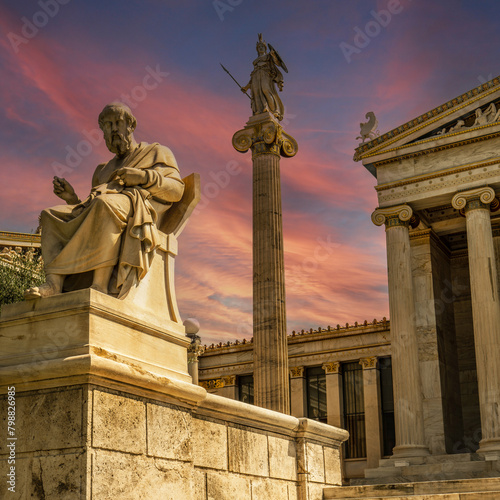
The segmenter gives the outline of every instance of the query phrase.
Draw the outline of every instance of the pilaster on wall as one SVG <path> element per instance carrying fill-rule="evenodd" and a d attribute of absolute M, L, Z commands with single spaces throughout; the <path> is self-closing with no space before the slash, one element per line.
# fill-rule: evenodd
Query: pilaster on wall
<path fill-rule="evenodd" d="M 425 437 L 426 443 L 432 454 L 441 455 L 454 452 L 453 448 L 458 441 L 463 438 L 463 423 L 461 410 L 460 381 L 454 315 L 454 294 L 452 282 L 450 262 L 450 251 L 430 228 L 409 233 L 410 237 L 416 325 L 419 350 L 419 358 L 422 388 Z"/>
<path fill-rule="evenodd" d="M 342 382 L 341 375 L 341 363 L 337 361 L 323 364 L 322 367 L 325 371 L 326 375 L 326 388 L 327 410 L 327 423 L 334 426 L 344 428 L 343 413 Z"/>
<path fill-rule="evenodd" d="M 305 368 L 301 366 L 290 368 L 290 390 L 291 396 L 290 401 L 291 411 L 291 415 L 295 417 L 307 417 L 307 396 L 305 372 Z"/>
<path fill-rule="evenodd" d="M 377 357 L 360 358 L 360 363 L 363 368 L 363 378 L 364 400 L 367 465 L 368 468 L 374 468 L 378 466 L 379 461 L 382 457 L 382 426 L 381 409 L 380 386 L 380 378 L 378 368 L 378 361 Z"/>

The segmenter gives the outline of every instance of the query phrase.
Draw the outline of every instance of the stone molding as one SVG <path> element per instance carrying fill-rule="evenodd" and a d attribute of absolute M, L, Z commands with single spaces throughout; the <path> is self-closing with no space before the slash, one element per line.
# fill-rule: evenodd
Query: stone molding
<path fill-rule="evenodd" d="M 389 183 L 385 183 L 374 186 L 375 190 L 379 192 L 405 186 L 408 186 L 412 184 L 419 184 L 431 180 L 444 178 L 444 177 L 458 174 L 471 171 L 475 169 L 483 168 L 490 166 L 498 166 L 500 163 L 500 157 L 497 157 L 492 160 L 478 163 L 471 163 L 460 166 L 442 170 L 434 173 L 415 176 L 395 182 Z"/>
<path fill-rule="evenodd" d="M 374 356 L 372 357 L 362 358 L 358 361 L 362 366 L 364 370 L 367 369 L 373 369 L 377 368 L 378 357 Z"/>
<path fill-rule="evenodd" d="M 428 149 L 416 151 L 398 156 L 379 161 L 374 163 L 374 166 L 377 167 L 400 161 L 438 152 L 491 139 L 500 136 L 500 131 L 496 131 L 489 134 L 465 139 L 452 143 L 448 143 Z M 441 137 L 439 136 L 434 136 L 418 141 L 409 143 L 400 147 L 390 149 L 381 151 L 383 153 L 395 151 L 399 151 L 405 147 L 412 147 L 435 141 Z M 446 138 L 453 137 L 464 133 L 471 132 L 471 129 L 466 128 L 454 133 L 446 134 Z M 483 126 L 473 127 L 473 131 L 479 130 L 499 124 L 497 122 L 484 125 Z"/>
<path fill-rule="evenodd" d="M 485 186 L 478 188 L 456 193 L 452 199 L 452 207 L 464 213 L 470 210 L 477 209 L 489 209 L 489 205 L 495 200 L 495 192 L 490 186 Z"/>
<path fill-rule="evenodd" d="M 440 171 L 436 175 L 422 176 L 415 177 L 403 182 L 391 184 L 382 184 L 376 187 L 379 198 L 379 203 L 394 203 L 394 200 L 408 199 L 420 195 L 425 195 L 433 192 L 437 189 L 441 189 L 444 185 L 448 188 L 451 196 L 460 189 L 466 189 L 473 182 L 487 184 L 495 181 L 498 175 L 498 169 L 500 161 L 497 157 L 494 161 L 478 164 L 468 167 Z M 440 188 L 437 184 L 444 183 Z"/>
<path fill-rule="evenodd" d="M 406 205 L 400 205 L 384 208 L 378 208 L 371 214 L 371 219 L 374 224 L 378 226 L 385 224 L 387 228 L 397 226 L 403 226 L 408 227 L 413 214 L 413 210 L 410 206 L 405 204 Z"/>
<path fill-rule="evenodd" d="M 334 362 L 324 363 L 322 366 L 323 370 L 325 370 L 326 374 L 330 374 L 331 373 L 336 374 L 340 374 L 341 372 L 341 364 L 338 360 Z"/>
<path fill-rule="evenodd" d="M 293 378 L 300 378 L 304 377 L 304 366 L 300 366 L 296 367 L 290 368 L 290 377 Z"/>

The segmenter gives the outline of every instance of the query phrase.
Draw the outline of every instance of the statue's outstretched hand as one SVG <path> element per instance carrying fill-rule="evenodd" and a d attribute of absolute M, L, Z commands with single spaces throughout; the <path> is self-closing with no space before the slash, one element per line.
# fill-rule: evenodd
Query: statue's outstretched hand
<path fill-rule="evenodd" d="M 60 178 L 54 175 L 53 184 L 53 190 L 56 195 L 71 205 L 79 203 L 80 201 L 73 188 L 68 181 L 67 182 L 64 178 Z"/>
<path fill-rule="evenodd" d="M 140 169 L 127 167 L 123 167 L 116 171 L 116 178 L 118 181 L 126 186 L 135 186 L 140 185 L 146 183 L 148 178 L 147 174 L 144 170 Z"/>

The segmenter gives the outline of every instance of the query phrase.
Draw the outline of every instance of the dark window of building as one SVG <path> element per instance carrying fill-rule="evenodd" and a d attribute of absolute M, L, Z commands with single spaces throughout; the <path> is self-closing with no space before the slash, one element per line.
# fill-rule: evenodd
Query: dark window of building
<path fill-rule="evenodd" d="M 357 362 L 342 363 L 343 397 L 344 428 L 349 431 L 350 436 L 345 445 L 345 458 L 362 458 L 366 457 L 365 413 L 364 406 L 363 373 L 362 366 Z"/>
<path fill-rule="evenodd" d="M 327 423 L 326 381 L 325 371 L 320 367 L 306 368 L 307 410 L 307 414 L 308 418 Z"/>
<path fill-rule="evenodd" d="M 394 411 L 393 389 L 392 374 L 392 364 L 390 356 L 388 357 L 379 359 L 380 382 L 381 392 L 381 404 L 382 418 L 383 440 L 383 452 L 384 456 L 388 456 L 392 455 L 392 450 L 395 445 L 395 434 Z"/>
<path fill-rule="evenodd" d="M 253 375 L 247 375 L 243 376 L 238 376 L 238 397 L 240 401 L 250 404 L 254 404 L 254 384 Z"/>

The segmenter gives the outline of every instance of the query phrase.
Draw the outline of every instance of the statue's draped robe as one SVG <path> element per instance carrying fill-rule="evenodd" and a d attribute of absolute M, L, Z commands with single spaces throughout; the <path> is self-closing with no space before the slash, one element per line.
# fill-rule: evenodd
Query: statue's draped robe
<path fill-rule="evenodd" d="M 250 82 L 252 97 L 252 110 L 254 114 L 258 114 L 268 110 L 282 120 L 284 113 L 284 107 L 276 89 L 275 84 L 283 83 L 283 76 L 276 66 L 276 62 L 272 54 L 268 53 L 259 57 L 253 61 L 254 69 L 251 74 Z"/>
<path fill-rule="evenodd" d="M 147 273 L 156 249 L 161 243 L 156 225 L 158 218 L 175 202 L 181 199 L 184 188 L 175 159 L 170 149 L 158 144 L 141 143 L 122 162 L 114 158 L 109 162 L 98 166 L 93 176 L 91 193 L 84 201 L 76 205 L 62 205 L 44 210 L 41 217 L 42 233 L 42 251 L 46 274 L 74 275 L 109 266 L 116 266 L 116 287 L 119 291 L 119 297 L 124 296 L 134 284 L 138 283 Z M 122 186 L 114 179 L 116 170 L 125 167 L 141 169 L 147 171 L 147 182 L 143 185 L 131 187 Z"/>

